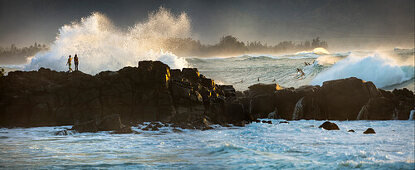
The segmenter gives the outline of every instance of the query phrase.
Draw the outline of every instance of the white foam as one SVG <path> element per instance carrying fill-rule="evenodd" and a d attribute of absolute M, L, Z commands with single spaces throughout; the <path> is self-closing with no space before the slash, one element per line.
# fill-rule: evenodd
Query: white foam
<path fill-rule="evenodd" d="M 137 62 L 141 60 L 159 60 L 167 64 L 173 68 L 180 68 L 187 67 L 188 63 L 184 59 L 177 56 L 172 53 L 163 51 L 163 44 L 168 37 L 187 37 L 190 33 L 190 21 L 185 13 L 175 16 L 163 8 L 155 13 L 150 14 L 148 20 L 137 24 L 125 31 L 121 31 L 115 27 L 107 17 L 100 13 L 93 13 L 89 16 L 81 19 L 80 22 L 75 22 L 61 27 L 55 41 L 51 46 L 49 51 L 36 55 L 24 68 L 24 70 L 35 70 L 41 67 L 45 67 L 61 71 L 65 71 L 69 68 L 65 65 L 69 55 L 78 54 L 80 63 L 79 67 L 81 71 L 93 74 L 105 70 L 117 70 L 126 66 L 137 66 Z"/>
<path fill-rule="evenodd" d="M 352 55 L 348 57 L 335 63 L 333 66 L 319 74 L 313 79 L 312 84 L 315 85 L 321 85 L 325 81 L 345 78 L 352 77 L 356 77 L 366 81 L 371 81 L 379 88 L 395 84 L 398 84 L 411 79 L 414 77 L 413 66 L 407 66 L 399 65 L 390 57 L 384 57 L 377 54 L 363 57 Z"/>

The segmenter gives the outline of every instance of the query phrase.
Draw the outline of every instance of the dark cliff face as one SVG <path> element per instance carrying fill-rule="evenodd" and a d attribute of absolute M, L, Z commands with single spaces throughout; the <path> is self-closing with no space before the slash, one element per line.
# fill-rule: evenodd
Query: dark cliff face
<path fill-rule="evenodd" d="M 196 68 L 171 69 L 166 65 L 158 61 L 140 61 L 138 67 L 126 67 L 116 72 L 106 71 L 93 76 L 78 71 L 70 73 L 64 72 L 58 72 L 42 68 L 37 71 L 24 72 L 20 71 L 10 72 L 8 76 L 0 77 L 0 127 L 23 127 L 69 125 L 96 120 L 112 115 L 118 114 L 123 124 L 131 125 L 142 121 L 154 121 L 169 122 L 185 128 L 209 129 L 210 124 L 226 124 L 243 125 L 259 118 L 281 118 L 289 120 L 308 119 L 327 120 L 347 120 L 366 119 L 373 120 L 408 119 L 410 110 L 415 107 L 415 98 L 413 92 L 406 89 L 396 90 L 391 92 L 378 89 L 370 82 L 365 82 L 356 78 L 350 78 L 325 82 L 322 86 L 304 86 L 296 89 L 292 88 L 283 89 L 277 84 L 266 85 L 260 84 L 254 85 L 244 92 L 236 92 L 231 85 L 216 85 L 213 80 L 200 74 Z"/>

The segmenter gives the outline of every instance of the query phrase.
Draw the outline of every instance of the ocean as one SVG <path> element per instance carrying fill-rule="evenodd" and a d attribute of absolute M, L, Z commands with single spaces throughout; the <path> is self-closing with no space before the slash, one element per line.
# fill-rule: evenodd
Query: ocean
<path fill-rule="evenodd" d="M 141 131 L 138 126 L 132 128 L 139 134 L 112 134 L 108 132 L 92 133 L 76 133 L 65 136 L 54 135 L 55 132 L 71 126 L 57 127 L 49 127 L 0 129 L 0 169 L 93 169 L 222 169 L 356 169 L 415 169 L 414 147 L 415 121 L 332 121 L 339 126 L 340 130 L 336 131 L 329 131 L 317 128 L 325 121 L 303 120 L 280 124 L 280 120 L 273 119 L 273 124 L 259 123 L 253 123 L 243 127 L 218 127 L 212 130 L 191 130 L 183 129 L 179 131 L 166 126 L 157 131 Z M 369 127 L 375 130 L 377 134 L 362 134 Z M 351 129 L 356 132 L 346 132 Z"/>
<path fill-rule="evenodd" d="M 219 84 L 232 84 L 239 91 L 247 90 L 249 86 L 258 83 L 276 83 L 284 87 L 299 87 L 305 85 L 321 85 L 325 81 L 352 77 L 356 77 L 367 81 L 371 81 L 379 88 L 387 90 L 392 90 L 395 88 L 407 88 L 414 91 L 414 57 L 413 49 L 405 50 L 365 51 L 359 51 L 337 52 L 331 53 L 326 50 L 321 48 L 317 48 L 312 51 L 307 51 L 289 54 L 277 55 L 245 55 L 233 57 L 215 58 L 193 58 L 187 59 L 190 66 L 198 68 L 202 74 L 213 79 Z M 301 69 L 304 73 L 303 77 L 296 69 Z"/>
<path fill-rule="evenodd" d="M 138 134 L 112 134 L 108 132 L 92 133 L 75 133 L 64 136 L 54 134 L 58 131 L 69 127 L 48 127 L 0 129 L 0 168 L 13 169 L 54 169 L 59 168 L 88 169 L 92 168 L 115 169 L 131 168 L 136 169 L 278 169 L 398 169 L 415 169 L 415 121 L 333 121 L 340 127 L 340 131 L 328 131 L 317 128 L 323 121 L 308 120 L 292 121 L 287 124 L 279 124 L 279 120 L 271 120 L 274 124 L 253 123 L 243 127 L 218 127 L 207 131 L 181 129 L 177 130 L 167 127 L 162 128 L 158 131 L 142 131 L 139 125 L 132 128 Z M 256 83 L 277 83 L 284 87 L 298 87 L 304 85 L 321 85 L 324 81 L 354 76 L 367 81 L 373 81 L 376 86 L 387 90 L 404 87 L 414 91 L 413 51 L 391 51 L 387 52 L 359 51 L 336 53 L 330 53 L 323 49 L 280 55 L 247 55 L 219 58 L 179 58 L 170 54 L 161 56 L 160 60 L 170 65 L 176 61 L 184 62 L 186 66 L 198 68 L 200 73 L 215 80 L 217 84 L 233 84 L 236 89 L 242 91 Z M 368 128 L 375 128 L 376 134 L 366 135 L 362 132 Z M 297 69 L 301 69 L 305 75 L 299 74 Z M 356 133 L 346 132 L 351 129 Z"/>

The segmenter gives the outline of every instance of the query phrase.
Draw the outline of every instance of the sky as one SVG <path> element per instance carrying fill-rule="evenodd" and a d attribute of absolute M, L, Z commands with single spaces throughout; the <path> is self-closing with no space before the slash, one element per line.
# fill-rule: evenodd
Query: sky
<path fill-rule="evenodd" d="M 199 40 L 206 44 L 214 44 L 224 35 L 234 35 L 242 41 L 259 41 L 270 44 L 274 44 L 286 40 L 297 42 L 313 38 L 318 36 L 327 41 L 330 48 L 377 48 L 383 46 L 413 48 L 414 42 L 414 0 L 408 0 L 263 0 L 203 0 L 119 0 L 115 1 L 105 0 L 73 0 L 69 1 L 57 0 L 0 0 L 0 46 L 9 46 L 13 44 L 20 46 L 26 46 L 37 42 L 49 44 L 54 41 L 59 28 L 74 21 L 78 21 L 94 12 L 100 12 L 106 15 L 118 28 L 125 29 L 147 19 L 148 13 L 158 10 L 161 6 L 176 14 L 186 13 L 191 20 L 192 31 L 191 38 Z"/>

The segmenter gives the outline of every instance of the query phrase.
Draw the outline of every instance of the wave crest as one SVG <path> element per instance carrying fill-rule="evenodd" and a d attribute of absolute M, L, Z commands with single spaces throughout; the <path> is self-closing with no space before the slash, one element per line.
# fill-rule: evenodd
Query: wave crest
<path fill-rule="evenodd" d="M 312 81 L 311 84 L 316 85 L 321 85 L 325 81 L 337 79 L 341 79 L 351 77 L 356 77 L 366 81 L 372 81 L 376 86 L 380 88 L 396 84 L 399 84 L 403 82 L 414 78 L 414 67 L 406 65 L 398 65 L 395 60 L 375 54 L 370 56 L 362 57 L 351 55 L 346 58 L 336 62 L 333 66 L 317 75 Z"/>
<path fill-rule="evenodd" d="M 100 13 L 96 12 L 87 17 L 83 18 L 78 22 L 73 22 L 60 28 L 57 36 L 49 51 L 36 55 L 24 68 L 24 70 L 33 70 L 45 67 L 61 71 L 67 70 L 66 61 L 69 55 L 78 54 L 80 63 L 79 67 L 81 71 L 88 73 L 94 74 L 104 70 L 117 70 L 126 66 L 136 66 L 138 61 L 143 60 L 159 60 L 167 64 L 173 68 L 181 68 L 190 66 L 184 59 L 177 56 L 172 53 L 163 51 L 163 43 L 167 38 L 176 37 L 185 37 L 190 35 L 190 21 L 185 13 L 176 16 L 164 8 L 160 8 L 157 12 L 150 14 L 147 21 L 139 23 L 128 29 L 128 31 L 122 31 L 116 28 L 106 16 Z"/>

